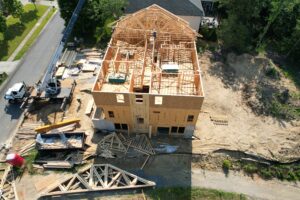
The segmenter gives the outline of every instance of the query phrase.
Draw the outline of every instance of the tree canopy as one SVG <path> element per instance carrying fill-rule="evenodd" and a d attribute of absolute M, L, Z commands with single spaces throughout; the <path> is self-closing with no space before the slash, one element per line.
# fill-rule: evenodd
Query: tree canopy
<path fill-rule="evenodd" d="M 228 50 L 232 50 L 240 53 L 253 51 L 258 48 L 265 47 L 295 60 L 300 58 L 300 0 L 288 0 L 290 1 L 282 0 L 219 0 L 220 26 L 218 32 L 218 36 L 222 43 L 224 49 Z"/>
<path fill-rule="evenodd" d="M 107 25 L 113 21 L 119 18 L 122 14 L 123 9 L 126 5 L 126 0 L 86 0 L 84 7 L 80 13 L 74 29 L 72 34 L 79 36 L 93 37 L 98 40 L 107 40 L 110 36 L 110 32 L 108 29 Z M 77 4 L 78 0 L 58 0 L 59 5 L 62 18 L 64 19 L 67 24 L 72 15 L 72 13 L 75 8 Z"/>
<path fill-rule="evenodd" d="M 4 32 L 6 29 L 6 16 L 11 15 L 14 17 L 21 17 L 21 16 L 23 13 L 23 7 L 20 1 L 18 0 L 0 0 L 0 32 Z"/>

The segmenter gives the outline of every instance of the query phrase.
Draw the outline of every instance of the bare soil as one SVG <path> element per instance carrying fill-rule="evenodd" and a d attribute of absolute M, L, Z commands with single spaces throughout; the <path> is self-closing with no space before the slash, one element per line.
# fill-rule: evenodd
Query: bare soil
<path fill-rule="evenodd" d="M 286 121 L 277 119 L 270 116 L 258 115 L 251 109 L 243 97 L 243 91 L 246 84 L 255 83 L 259 80 L 267 78 L 261 73 L 262 69 L 268 67 L 269 62 L 266 58 L 247 55 L 238 56 L 232 55 L 227 60 L 227 64 L 221 61 L 214 61 L 214 56 L 209 52 L 205 52 L 199 59 L 203 75 L 203 79 L 205 91 L 205 98 L 201 113 L 199 116 L 196 128 L 195 135 L 201 141 L 193 141 L 193 153 L 210 153 L 220 149 L 224 149 L 236 151 L 240 151 L 272 160 L 283 162 L 290 162 L 298 160 L 300 156 L 300 123 L 297 121 Z M 228 118 L 228 125 L 215 125 L 210 119 L 211 116 L 222 116 Z M 280 84 L 283 87 L 289 88 L 290 91 L 298 91 L 292 82 L 282 77 L 276 84 Z"/>

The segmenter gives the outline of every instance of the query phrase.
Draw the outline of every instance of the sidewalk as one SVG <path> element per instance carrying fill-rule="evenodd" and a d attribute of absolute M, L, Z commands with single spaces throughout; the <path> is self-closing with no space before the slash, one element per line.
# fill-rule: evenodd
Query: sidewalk
<path fill-rule="evenodd" d="M 229 192 L 241 193 L 247 195 L 256 199 L 284 200 L 295 200 L 299 199 L 300 191 L 300 184 L 298 183 L 284 181 L 274 180 L 265 180 L 258 178 L 253 179 L 240 173 L 229 172 L 228 177 L 226 177 L 224 173 L 221 172 L 209 171 L 201 169 L 192 169 L 192 186 L 216 189 L 219 189 L 224 191 Z"/>
<path fill-rule="evenodd" d="M 41 23 L 51 10 L 53 8 L 48 8 L 46 12 L 44 14 L 38 21 L 32 29 L 26 36 L 20 44 L 8 59 L 7 61 L 11 62 L 12 61 L 13 61 L 19 52 L 24 46 L 27 42 L 38 27 Z"/>

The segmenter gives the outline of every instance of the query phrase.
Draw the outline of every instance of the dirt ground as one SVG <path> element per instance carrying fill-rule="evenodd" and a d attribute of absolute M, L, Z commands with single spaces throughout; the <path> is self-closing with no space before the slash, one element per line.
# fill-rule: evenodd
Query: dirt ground
<path fill-rule="evenodd" d="M 205 95 L 205 101 L 197 123 L 194 140 L 165 137 L 155 137 L 151 138 L 154 148 L 163 143 L 179 147 L 175 154 L 161 154 L 151 157 L 144 169 L 140 169 L 146 158 L 144 155 L 132 154 L 124 158 L 112 159 L 95 158 L 94 163 L 109 163 L 149 180 L 156 182 L 157 186 L 192 186 L 192 170 L 198 168 L 220 171 L 220 166 L 227 155 L 212 153 L 221 149 L 239 151 L 269 159 L 284 162 L 298 160 L 300 156 L 300 127 L 298 122 L 292 122 L 281 121 L 271 117 L 256 115 L 245 103 L 242 92 L 245 83 L 249 83 L 254 80 L 263 78 L 262 74 L 256 73 L 260 67 L 264 67 L 266 63 L 264 59 L 254 59 L 250 56 L 234 57 L 230 60 L 230 67 L 220 62 L 211 61 L 213 55 L 207 52 L 200 57 L 201 69 L 203 73 L 203 80 Z M 85 114 L 86 106 L 93 96 L 86 89 L 91 88 L 96 77 L 90 73 L 83 73 L 76 79 L 77 85 L 73 100 L 65 113 L 60 112 L 57 104 L 42 106 L 41 109 L 28 115 L 25 121 L 30 122 L 52 123 L 71 118 L 81 118 L 80 125 L 75 131 L 85 131 L 89 140 L 96 144 L 104 135 L 99 132 L 95 133 L 91 125 L 91 118 Z M 30 175 L 25 173 L 17 183 L 19 199 L 36 199 L 39 193 L 46 189 L 37 187 L 38 184 L 44 183 L 45 187 L 51 183 L 56 182 L 66 175 L 59 171 L 45 170 L 42 174 Z M 228 119 L 228 125 L 216 125 L 210 120 L 212 116 L 221 116 Z M 97 199 L 100 194 L 95 192 L 88 195 L 67 198 L 58 197 L 58 199 Z M 297 90 L 288 80 L 283 79 L 282 84 L 292 90 Z M 118 196 L 109 196 L 105 195 L 104 199 L 114 199 Z M 145 199 L 139 194 L 135 199 Z M 19 147 L 26 145 L 19 141 Z M 128 199 L 125 195 L 119 199 Z M 241 65 L 245 70 L 240 70 Z M 193 156 L 191 153 L 198 154 Z"/>
<path fill-rule="evenodd" d="M 293 123 L 276 119 L 269 116 L 258 116 L 249 108 L 243 100 L 242 91 L 245 84 L 255 80 L 265 78 L 260 73 L 260 69 L 266 66 L 266 59 L 262 58 L 253 58 L 251 55 L 233 56 L 229 59 L 229 66 L 222 63 L 213 61 L 213 55 L 207 51 L 199 58 L 203 77 L 205 96 L 204 104 L 202 107 L 202 111 L 198 119 L 195 134 L 201 141 L 193 141 L 193 153 L 208 153 L 220 149 L 236 150 L 255 155 L 268 159 L 284 162 L 288 162 L 298 160 L 300 156 L 300 123 L 294 121 Z M 228 120 L 228 125 L 214 125 L 209 116 L 225 116 Z M 288 80 L 283 78 L 279 83 L 293 91 L 297 88 Z"/>

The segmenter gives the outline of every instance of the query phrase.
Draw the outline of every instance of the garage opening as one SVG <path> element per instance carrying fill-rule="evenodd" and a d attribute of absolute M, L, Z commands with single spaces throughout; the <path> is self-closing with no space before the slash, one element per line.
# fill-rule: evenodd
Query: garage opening
<path fill-rule="evenodd" d="M 169 129 L 171 128 L 167 127 L 159 127 L 158 126 L 157 131 L 159 135 L 164 135 L 168 136 L 169 134 Z"/>

